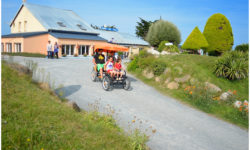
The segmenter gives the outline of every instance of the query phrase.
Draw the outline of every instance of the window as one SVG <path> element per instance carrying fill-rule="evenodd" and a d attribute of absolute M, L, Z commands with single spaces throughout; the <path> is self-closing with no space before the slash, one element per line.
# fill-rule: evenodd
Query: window
<path fill-rule="evenodd" d="M 12 24 L 13 28 L 15 28 L 15 23 Z"/>
<path fill-rule="evenodd" d="M 78 27 L 82 30 L 86 30 L 81 24 L 77 24 Z"/>
<path fill-rule="evenodd" d="M 6 52 L 10 52 L 11 54 L 12 50 L 12 43 L 6 43 L 6 49 L 7 47 Z"/>
<path fill-rule="evenodd" d="M 62 45 L 62 55 L 66 54 L 67 55 L 74 55 L 74 51 L 75 45 Z"/>
<path fill-rule="evenodd" d="M 61 27 L 65 27 L 67 26 L 62 23 L 64 22 L 57 22 L 57 24 Z"/>
<path fill-rule="evenodd" d="M 24 21 L 24 32 L 28 31 L 27 30 L 27 21 Z"/>
<path fill-rule="evenodd" d="M 91 46 L 87 45 L 80 45 L 78 51 L 78 55 L 84 55 L 85 54 L 89 55 L 89 47 Z"/>
<path fill-rule="evenodd" d="M 15 52 L 21 52 L 21 43 L 16 43 L 14 44 L 15 46 Z"/>
<path fill-rule="evenodd" d="M 4 43 L 1 43 L 1 52 L 4 52 Z"/>
<path fill-rule="evenodd" d="M 18 32 L 21 32 L 21 22 L 19 22 L 18 27 Z"/>

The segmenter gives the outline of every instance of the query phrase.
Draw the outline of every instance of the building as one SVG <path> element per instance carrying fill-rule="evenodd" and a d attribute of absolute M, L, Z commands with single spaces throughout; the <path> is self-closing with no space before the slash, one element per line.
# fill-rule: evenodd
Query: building
<path fill-rule="evenodd" d="M 100 30 L 96 30 L 96 32 L 99 32 L 100 34 L 99 36 L 107 40 L 112 43 L 124 46 L 129 48 L 129 53 L 128 51 L 129 56 L 134 54 L 138 54 L 140 53 L 138 52 L 144 48 L 148 48 L 149 46 L 149 44 L 143 40 L 130 34 L 126 33 L 117 32 L 111 31 Z"/>
<path fill-rule="evenodd" d="M 94 52 L 93 51 L 95 45 L 101 45 L 107 43 L 111 36 L 115 39 L 115 43 L 123 45 L 131 48 L 139 46 L 144 46 L 139 43 L 134 42 L 131 38 L 127 38 L 120 33 L 116 32 L 110 31 L 95 30 L 86 22 L 80 17 L 72 11 L 70 10 L 61 9 L 38 5 L 24 2 L 13 19 L 10 25 L 11 30 L 11 34 L 6 35 L 2 35 L 1 52 L 21 52 L 36 53 L 47 54 L 46 47 L 49 40 L 54 44 L 56 42 L 60 45 L 59 52 L 59 56 L 66 55 L 71 56 L 75 54 L 81 55 L 85 54 L 90 55 Z M 122 39 L 118 39 L 121 35 Z M 143 44 L 147 45 L 146 43 Z"/>

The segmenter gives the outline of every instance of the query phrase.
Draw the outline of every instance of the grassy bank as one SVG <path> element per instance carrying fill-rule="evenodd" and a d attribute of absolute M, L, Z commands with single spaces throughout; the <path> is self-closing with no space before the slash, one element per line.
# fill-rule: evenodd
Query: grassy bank
<path fill-rule="evenodd" d="M 111 149 L 120 150 L 136 149 L 139 147 L 146 150 L 145 143 L 147 138 L 140 136 L 129 136 L 120 128 L 116 124 L 112 117 L 98 114 L 97 112 L 77 112 L 73 109 L 60 101 L 60 99 L 48 91 L 40 88 L 37 84 L 32 82 L 30 76 L 23 74 L 12 69 L 5 63 L 2 63 L 2 149 L 48 150 L 70 149 L 72 150 L 80 149 L 97 150 L 102 149 L 113 150 Z"/>
<path fill-rule="evenodd" d="M 161 56 L 157 58 L 150 56 L 146 56 L 140 57 L 133 61 L 129 64 L 128 69 L 130 69 L 130 72 L 139 78 L 144 82 L 154 87 L 161 92 L 172 97 L 201 110 L 214 115 L 225 120 L 238 125 L 245 128 L 248 128 L 248 113 L 239 110 L 233 107 L 234 100 L 242 100 L 240 101 L 248 100 L 248 78 L 241 80 L 231 81 L 224 78 L 220 78 L 216 77 L 213 73 L 213 66 L 218 57 L 204 56 L 183 54 L 181 55 L 173 55 Z M 160 80 L 158 83 L 155 79 L 156 75 L 152 79 L 146 77 L 142 74 L 144 70 L 150 70 L 148 66 L 152 66 L 156 59 L 157 59 L 157 63 L 164 67 L 164 69 L 168 68 L 170 70 L 166 72 L 168 73 L 163 73 L 158 76 Z M 178 89 L 169 89 L 165 81 L 169 79 L 168 83 L 175 80 L 176 78 L 180 78 L 186 75 L 190 75 L 191 77 L 189 81 L 183 83 L 179 83 Z M 221 88 L 222 92 L 216 93 L 210 93 L 204 89 L 204 83 L 207 82 L 214 84 L 220 88 Z M 225 102 L 218 99 L 221 93 L 228 91 L 234 91 L 233 97 L 229 100 Z M 190 80 L 193 80 L 194 83 L 191 83 Z"/>
<path fill-rule="evenodd" d="M 37 57 L 44 58 L 47 56 L 39 53 L 27 53 L 21 52 L 23 53 L 12 53 L 2 52 L 1 54 L 3 55 L 16 56 L 33 57 Z"/>

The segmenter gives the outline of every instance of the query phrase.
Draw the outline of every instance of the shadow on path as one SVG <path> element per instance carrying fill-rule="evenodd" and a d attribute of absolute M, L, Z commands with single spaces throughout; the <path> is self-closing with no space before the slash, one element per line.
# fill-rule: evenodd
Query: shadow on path
<path fill-rule="evenodd" d="M 128 79 L 132 82 L 136 82 L 138 80 L 130 76 L 128 76 Z"/>
<path fill-rule="evenodd" d="M 71 95 L 79 90 L 80 90 L 81 86 L 82 85 L 71 85 L 69 86 L 68 86 L 60 88 L 55 89 L 55 92 L 59 97 L 64 98 L 65 98 Z"/>

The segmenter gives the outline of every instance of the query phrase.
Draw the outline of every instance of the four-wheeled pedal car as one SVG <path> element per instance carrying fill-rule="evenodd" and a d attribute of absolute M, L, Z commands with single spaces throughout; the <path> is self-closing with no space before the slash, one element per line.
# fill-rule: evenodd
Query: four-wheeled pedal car
<path fill-rule="evenodd" d="M 117 80 L 116 74 L 114 77 L 111 77 L 105 70 L 103 73 L 103 78 L 102 80 L 100 79 L 100 75 L 99 71 L 98 71 L 93 68 L 92 72 L 91 73 L 91 78 L 93 82 L 99 81 L 102 81 L 102 84 L 103 89 L 107 91 L 111 89 L 111 87 L 116 86 L 114 85 L 119 85 L 124 86 L 122 87 L 126 90 L 129 90 L 130 88 L 130 81 L 126 75 L 126 73 L 125 69 L 121 79 Z"/>

